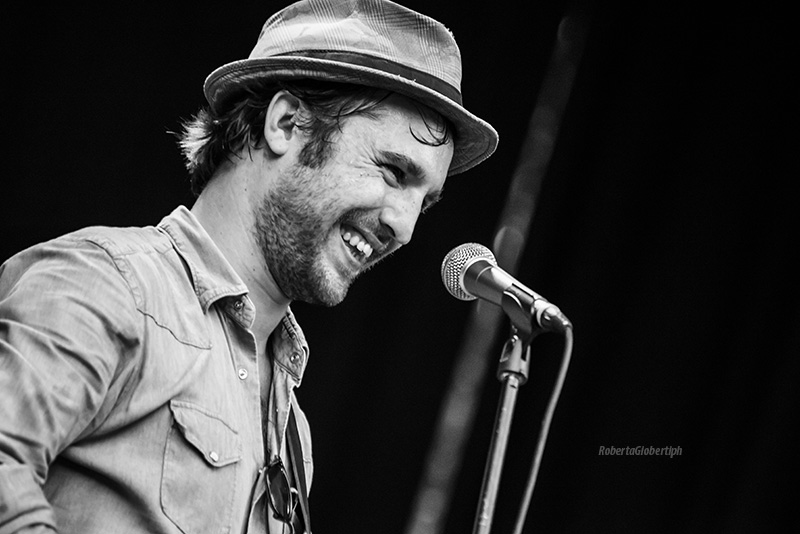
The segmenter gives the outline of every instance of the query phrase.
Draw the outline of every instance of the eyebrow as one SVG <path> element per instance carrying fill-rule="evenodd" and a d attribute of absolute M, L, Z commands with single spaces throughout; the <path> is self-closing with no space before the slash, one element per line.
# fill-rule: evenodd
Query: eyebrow
<path fill-rule="evenodd" d="M 380 155 L 386 160 L 393 164 L 403 168 L 406 173 L 411 175 L 417 179 L 424 181 L 428 176 L 424 169 L 411 158 L 404 154 L 387 150 L 381 150 Z M 443 193 L 443 189 L 438 189 L 429 193 L 425 197 L 422 209 L 423 212 L 441 200 Z"/>

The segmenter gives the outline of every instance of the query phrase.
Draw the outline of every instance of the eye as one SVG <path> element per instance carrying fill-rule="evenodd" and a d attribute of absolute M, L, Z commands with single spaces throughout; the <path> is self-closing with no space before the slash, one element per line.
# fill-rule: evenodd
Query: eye
<path fill-rule="evenodd" d="M 406 173 L 399 167 L 395 165 L 386 163 L 381 166 L 387 171 L 390 176 L 392 183 L 398 185 L 403 185 L 406 181 Z"/>

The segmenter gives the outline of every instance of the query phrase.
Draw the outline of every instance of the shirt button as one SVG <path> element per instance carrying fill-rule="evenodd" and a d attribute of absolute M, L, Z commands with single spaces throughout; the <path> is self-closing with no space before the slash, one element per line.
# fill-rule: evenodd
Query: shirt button
<path fill-rule="evenodd" d="M 214 462 L 216 462 L 219 460 L 219 456 L 217 452 L 213 451 L 212 450 L 209 454 L 210 459 Z"/>
<path fill-rule="evenodd" d="M 238 375 L 241 380 L 245 380 L 246 379 L 248 375 L 248 371 L 246 369 L 242 368 L 238 370 Z"/>

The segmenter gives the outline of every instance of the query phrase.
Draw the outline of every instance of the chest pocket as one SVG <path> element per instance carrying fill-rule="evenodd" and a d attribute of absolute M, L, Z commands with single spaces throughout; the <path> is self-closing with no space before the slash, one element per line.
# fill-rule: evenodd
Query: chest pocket
<path fill-rule="evenodd" d="M 164 512 L 184 533 L 221 533 L 230 531 L 232 510 L 237 488 L 238 464 L 242 454 L 242 442 L 236 431 L 215 415 L 194 404 L 174 399 L 169 403 L 174 422 L 169 432 L 164 457 L 161 485 L 161 499 Z"/>

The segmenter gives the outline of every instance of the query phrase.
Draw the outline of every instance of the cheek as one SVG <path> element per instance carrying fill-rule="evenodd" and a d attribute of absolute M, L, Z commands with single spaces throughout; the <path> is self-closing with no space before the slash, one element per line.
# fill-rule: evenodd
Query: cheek
<path fill-rule="evenodd" d="M 334 188 L 329 191 L 331 199 L 337 199 L 333 201 L 355 207 L 366 208 L 375 208 L 380 206 L 386 195 L 389 188 L 383 179 L 374 169 L 370 171 L 365 169 L 352 172 L 338 180 Z"/>

